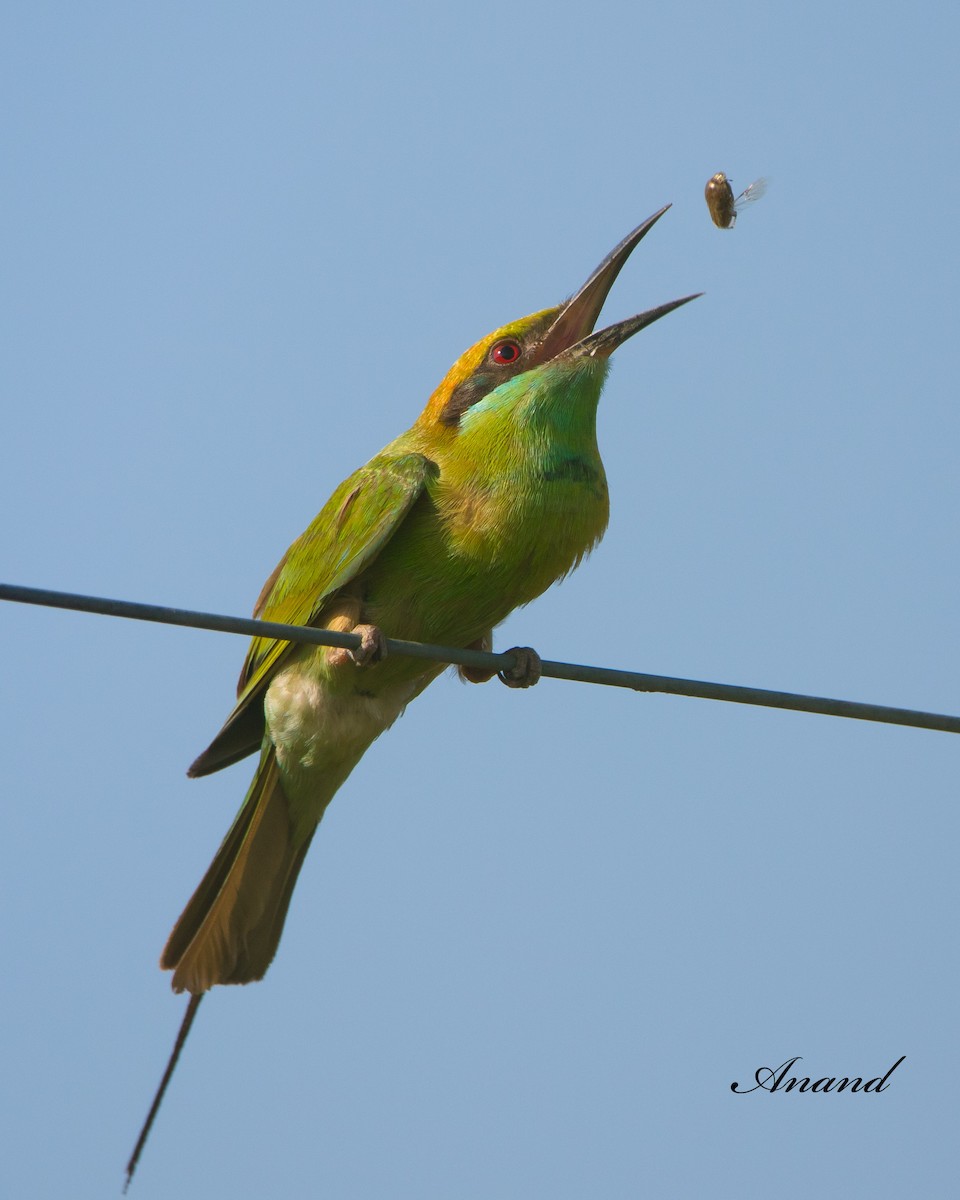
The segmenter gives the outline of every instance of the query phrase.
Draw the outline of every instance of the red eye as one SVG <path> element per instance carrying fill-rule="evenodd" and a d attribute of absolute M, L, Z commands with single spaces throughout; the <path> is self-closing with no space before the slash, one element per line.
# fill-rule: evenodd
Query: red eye
<path fill-rule="evenodd" d="M 491 352 L 492 361 L 499 365 L 511 365 L 518 361 L 521 355 L 521 348 L 518 342 L 511 340 L 504 340 L 495 344 Z"/>

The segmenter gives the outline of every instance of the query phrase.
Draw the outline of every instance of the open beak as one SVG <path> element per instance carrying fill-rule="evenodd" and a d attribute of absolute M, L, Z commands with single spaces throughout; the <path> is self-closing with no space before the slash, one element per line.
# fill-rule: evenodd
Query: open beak
<path fill-rule="evenodd" d="M 622 267 L 633 250 L 671 205 L 666 205 L 631 232 L 612 250 L 575 295 L 565 302 L 537 348 L 536 357 L 542 363 L 562 355 L 607 357 L 629 337 L 666 314 L 698 297 L 699 293 L 664 304 L 594 333 L 593 330 L 607 296 Z"/>

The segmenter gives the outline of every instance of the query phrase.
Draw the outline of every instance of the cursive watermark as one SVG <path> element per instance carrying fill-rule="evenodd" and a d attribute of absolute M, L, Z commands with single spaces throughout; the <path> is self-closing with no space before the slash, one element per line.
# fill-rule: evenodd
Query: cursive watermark
<path fill-rule="evenodd" d="M 778 1068 L 759 1067 L 754 1076 L 756 1083 L 750 1087 L 741 1087 L 737 1080 L 730 1084 L 730 1091 L 742 1095 L 762 1089 L 771 1093 L 779 1091 L 789 1092 L 795 1089 L 799 1092 L 823 1093 L 842 1092 L 848 1089 L 852 1092 L 878 1093 L 888 1089 L 890 1077 L 905 1059 L 903 1054 L 883 1075 L 864 1081 L 862 1077 L 824 1077 L 811 1081 L 810 1077 L 791 1076 L 788 1080 L 787 1075 L 801 1059 L 799 1055 L 783 1062 Z"/>

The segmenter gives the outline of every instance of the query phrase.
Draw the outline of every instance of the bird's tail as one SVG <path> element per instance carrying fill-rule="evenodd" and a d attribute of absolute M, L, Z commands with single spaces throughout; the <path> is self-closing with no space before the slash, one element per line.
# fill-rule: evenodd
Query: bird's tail
<path fill-rule="evenodd" d="M 160 967 L 173 970 L 172 988 L 200 995 L 215 984 L 242 984 L 262 978 L 276 953 L 291 895 L 313 833 L 298 835 L 290 819 L 290 806 L 282 788 L 274 750 L 268 743 L 240 811 L 204 877 L 172 931 L 161 956 Z"/>

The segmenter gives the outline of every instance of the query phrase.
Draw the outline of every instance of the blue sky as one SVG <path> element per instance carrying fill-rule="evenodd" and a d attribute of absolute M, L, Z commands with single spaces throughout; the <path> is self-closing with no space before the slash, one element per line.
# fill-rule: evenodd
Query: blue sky
<path fill-rule="evenodd" d="M 459 352 L 494 327 L 567 296 L 629 229 L 667 202 L 675 204 L 624 269 L 604 312 L 610 321 L 696 290 L 707 294 L 620 349 L 601 406 L 599 433 L 614 507 L 606 540 L 579 572 L 503 626 L 498 644 L 531 643 L 546 657 L 960 713 L 956 610 L 958 537 L 956 15 L 941 5 L 628 5 L 599 1 L 574 14 L 552 5 L 413 6 L 33 4 L 7 14 L 0 75 L 4 113 L 2 577 L 8 581 L 245 615 L 279 556 L 342 478 L 408 425 Z M 445 675 L 370 752 L 329 810 L 300 880 L 278 959 L 263 984 L 213 992 L 204 1005 L 134 1183 L 133 1196 L 535 1197 L 944 1193 L 955 1174 L 957 738 L 943 734 L 547 681 L 531 692 L 465 687 Z M 2 1015 L 3 1194 L 79 1198 L 113 1195 L 183 1012 L 156 964 L 162 943 L 245 794 L 249 764 L 197 782 L 183 773 L 228 712 L 245 642 L 234 637 L 5 605 L 0 610 L 5 797 L 0 824 L 5 957 Z M 798 1054 L 814 1075 L 877 1075 L 907 1056 L 881 1096 L 731 1095 L 729 1084 Z M 717 169 L 741 186 L 765 174 L 770 191 L 728 234 L 711 225 L 701 193 Z"/>

